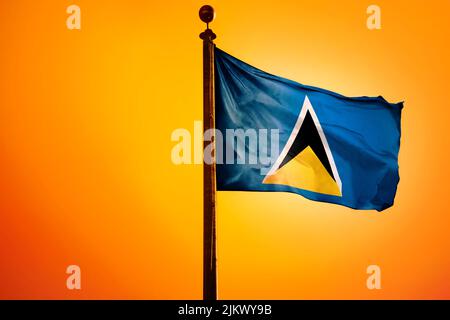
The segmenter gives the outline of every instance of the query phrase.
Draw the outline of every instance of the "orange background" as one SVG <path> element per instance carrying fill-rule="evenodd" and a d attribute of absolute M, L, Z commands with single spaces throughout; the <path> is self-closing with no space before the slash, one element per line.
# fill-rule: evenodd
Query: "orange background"
<path fill-rule="evenodd" d="M 0 298 L 51 298 L 200 299 L 202 287 L 202 169 L 200 165 L 175 166 L 171 161 L 171 132 L 177 128 L 193 129 L 193 121 L 202 118 L 202 69 L 200 32 L 205 28 L 197 13 L 204 1 L 121 1 L 77 0 L 82 16 L 82 31 L 66 29 L 66 9 L 72 1 L 1 1 L 0 15 Z M 270 73 L 351 96 L 382 95 L 391 102 L 405 100 L 400 157 L 400 183 L 394 207 L 384 212 L 356 211 L 335 205 L 313 202 L 292 194 L 227 192 L 218 194 L 219 297 L 223 299 L 258 298 L 280 299 L 345 298 L 391 299 L 404 298 L 450 298 L 449 167 L 449 73 L 450 3 L 446 1 L 375 1 L 382 9 L 382 29 L 371 31 L 366 28 L 366 9 L 373 1 L 255 1 L 210 1 L 218 13 L 212 27 L 217 35 L 216 45 L 233 55 Z M 67 291 L 65 268 L 72 263 L 82 267 L 82 291 Z M 366 289 L 366 267 L 372 263 L 382 267 L 382 290 Z"/>

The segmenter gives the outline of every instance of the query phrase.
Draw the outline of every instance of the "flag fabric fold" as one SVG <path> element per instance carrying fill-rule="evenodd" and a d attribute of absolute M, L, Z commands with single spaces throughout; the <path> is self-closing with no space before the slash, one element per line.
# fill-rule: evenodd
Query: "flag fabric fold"
<path fill-rule="evenodd" d="M 398 156 L 400 144 L 402 103 L 389 103 L 381 97 L 346 97 L 330 91 L 300 84 L 265 72 L 249 65 L 216 48 L 215 53 L 215 126 L 222 135 L 223 148 L 217 148 L 218 154 L 223 161 L 217 163 L 217 190 L 222 191 L 282 191 L 296 193 L 312 200 L 338 204 L 357 209 L 374 209 L 380 211 L 393 205 L 399 179 L 398 168 Z M 252 147 L 252 139 L 257 141 L 257 147 Z M 235 150 L 241 144 L 244 150 Z"/>

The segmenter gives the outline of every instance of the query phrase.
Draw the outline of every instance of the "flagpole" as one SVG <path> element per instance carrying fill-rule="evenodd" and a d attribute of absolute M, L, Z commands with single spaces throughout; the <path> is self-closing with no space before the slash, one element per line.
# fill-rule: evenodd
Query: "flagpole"
<path fill-rule="evenodd" d="M 217 264 L 216 241 L 216 214 L 215 207 L 216 199 L 215 150 L 214 148 L 212 161 L 210 165 L 203 161 L 203 184 L 204 188 L 203 203 L 204 226 L 203 243 L 203 300 L 217 300 Z M 203 126 L 204 132 L 215 128 L 214 115 L 215 100 L 214 97 L 214 45 L 213 40 L 217 37 L 209 27 L 209 23 L 213 21 L 215 14 L 214 9 L 210 6 L 206 5 L 200 8 L 199 15 L 201 20 L 206 23 L 206 30 L 199 35 L 203 42 Z M 208 141 L 204 141 L 204 149 L 209 143 Z"/>

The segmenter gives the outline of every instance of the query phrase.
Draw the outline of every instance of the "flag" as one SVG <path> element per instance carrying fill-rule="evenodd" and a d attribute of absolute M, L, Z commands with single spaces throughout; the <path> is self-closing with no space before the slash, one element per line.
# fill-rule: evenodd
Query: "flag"
<path fill-rule="evenodd" d="M 280 191 L 296 193 L 312 200 L 343 205 L 355 209 L 373 209 L 381 211 L 393 205 L 399 179 L 398 168 L 398 156 L 400 144 L 402 103 L 389 103 L 382 97 L 357 97 L 351 98 L 326 90 L 301 84 L 264 72 L 237 59 L 215 47 L 215 114 L 217 161 L 216 168 L 217 190 L 224 191 Z"/>

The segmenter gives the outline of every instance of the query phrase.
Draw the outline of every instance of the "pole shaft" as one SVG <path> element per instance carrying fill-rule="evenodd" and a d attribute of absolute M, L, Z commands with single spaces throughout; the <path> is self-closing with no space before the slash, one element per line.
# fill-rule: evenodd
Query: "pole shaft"
<path fill-rule="evenodd" d="M 213 149 L 212 154 L 213 158 L 211 164 L 203 162 L 204 204 L 203 202 L 204 219 L 203 252 L 204 250 L 203 271 L 203 300 L 217 300 L 217 267 L 216 244 L 216 213 L 215 206 L 216 202 L 215 157 L 215 141 L 211 142 L 204 141 L 204 148 L 211 143 L 213 144 Z M 203 126 L 204 132 L 215 128 L 214 113 L 215 106 L 214 89 L 214 45 L 213 40 L 216 35 L 208 28 L 201 36 L 203 40 Z"/>

